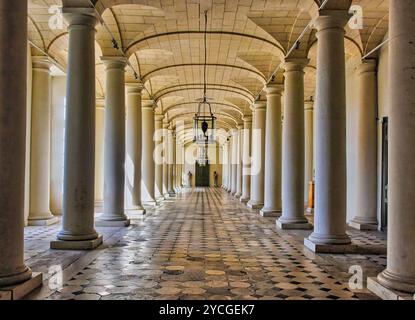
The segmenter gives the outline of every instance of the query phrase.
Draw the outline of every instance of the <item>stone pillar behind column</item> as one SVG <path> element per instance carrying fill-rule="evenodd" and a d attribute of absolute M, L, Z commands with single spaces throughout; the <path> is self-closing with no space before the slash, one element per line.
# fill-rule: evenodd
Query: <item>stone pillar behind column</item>
<path fill-rule="evenodd" d="M 163 157 L 163 195 L 164 197 L 168 197 L 168 123 L 164 122 L 163 123 L 163 153 L 162 151 Z"/>
<path fill-rule="evenodd" d="M 95 185 L 94 190 L 95 198 L 94 200 L 96 204 L 102 205 L 103 201 L 103 197 L 104 177 L 104 171 L 103 167 L 104 161 L 104 137 L 105 115 L 105 101 L 101 99 L 96 101 L 96 116 L 95 139 Z"/>
<path fill-rule="evenodd" d="M 315 23 L 317 30 L 318 45 L 317 58 L 317 80 L 316 119 L 316 194 L 314 232 L 305 241 L 305 245 L 311 250 L 317 252 L 343 252 L 347 249 L 344 245 L 352 243 L 346 232 L 346 104 L 346 97 L 344 27 L 350 17 L 346 10 L 322 10 Z"/>
<path fill-rule="evenodd" d="M 138 210 L 144 214 L 146 210 L 142 207 L 141 188 L 142 175 L 141 171 L 142 165 L 142 143 L 143 139 L 142 116 L 142 96 L 143 84 L 136 82 L 138 83 L 127 83 L 127 91 L 126 108 L 127 108 L 126 135 L 126 209 L 134 211 Z"/>
<path fill-rule="evenodd" d="M 125 178 L 126 134 L 125 125 L 126 121 L 125 92 L 125 69 L 127 61 L 124 57 L 103 57 L 102 60 L 106 68 L 106 87 L 105 110 L 104 159 L 104 194 L 103 213 L 95 224 L 101 227 L 124 227 L 130 225 L 130 221 L 126 216 L 124 212 L 125 189 Z"/>
<path fill-rule="evenodd" d="M 245 204 L 249 201 L 250 197 L 251 172 L 251 151 L 252 145 L 251 147 L 252 125 L 252 116 L 244 116 L 243 119 L 244 123 L 243 138 L 243 143 L 242 162 L 243 166 L 242 171 L 242 195 L 240 199 L 240 202 Z"/>
<path fill-rule="evenodd" d="M 154 150 L 155 146 L 154 139 L 155 124 L 154 101 L 151 100 L 143 102 L 142 107 L 142 127 L 143 131 L 142 156 L 142 184 L 141 188 L 142 202 L 145 205 L 152 206 L 156 206 L 155 191 L 155 171 Z"/>
<path fill-rule="evenodd" d="M 27 66 L 27 1 L 0 1 L 0 42 L 8 46 L 0 51 L 0 141 L 0 179 L 2 186 L 0 190 L 0 290 L 7 290 L 2 288 L 21 284 L 25 287 L 34 289 L 42 284 L 41 274 L 36 279 L 36 286 L 31 282 L 25 282 L 32 279 L 32 271 L 25 265 L 24 258 L 24 195 L 26 118 Z M 25 289 L 23 294 L 27 294 L 30 290 Z"/>
<path fill-rule="evenodd" d="M 243 125 L 238 125 L 238 141 L 237 162 L 237 175 L 236 192 L 235 196 L 236 198 L 240 198 L 242 194 L 242 172 L 243 168 L 242 161 L 243 147 L 244 149 L 243 140 Z"/>
<path fill-rule="evenodd" d="M 415 96 L 414 92 L 415 82 L 415 2 L 411 0 L 401 0 L 397 1 L 390 1 L 389 31 L 390 43 L 389 61 L 390 69 L 390 105 L 389 128 L 389 195 L 388 210 L 389 214 L 388 223 L 388 243 L 387 268 L 377 277 L 382 287 L 381 290 L 375 291 L 380 295 L 385 293 L 385 288 L 407 292 L 411 294 L 415 292 L 415 168 L 415 112 Z"/>
<path fill-rule="evenodd" d="M 377 109 L 377 93 L 376 60 L 366 60 L 358 67 L 359 83 L 359 100 L 357 122 L 357 133 L 356 146 L 358 151 L 356 171 L 356 210 L 355 215 L 349 225 L 354 228 L 361 230 L 376 230 L 378 225 L 377 220 Z"/>
<path fill-rule="evenodd" d="M 277 226 L 281 229 L 310 229 L 311 227 L 304 215 L 304 145 L 304 68 L 309 60 L 301 59 L 287 59 L 285 63 L 285 92 L 284 115 L 283 140 L 282 165 L 282 215 L 277 221 Z"/>
<path fill-rule="evenodd" d="M 253 161 L 251 169 L 251 197 L 247 205 L 252 209 L 259 209 L 263 207 L 264 203 L 264 184 L 265 150 L 265 141 L 266 119 L 266 101 L 260 100 L 255 102 L 254 106 L 252 138 L 252 153 Z"/>
<path fill-rule="evenodd" d="M 94 249 L 102 243 L 102 236 L 98 235 L 94 228 L 94 203 L 95 127 L 95 27 L 97 20 L 94 9 L 84 8 L 63 8 L 64 16 L 68 22 L 69 40 L 67 82 L 66 96 L 67 100 L 65 130 L 64 188 L 62 229 L 57 236 L 58 240 L 51 242 L 51 249 Z"/>
<path fill-rule="evenodd" d="M 29 216 L 28 224 L 32 226 L 41 226 L 50 225 L 58 222 L 58 218 L 54 217 L 51 213 L 50 208 L 50 184 L 51 134 L 50 126 L 51 122 L 51 75 L 50 71 L 51 63 L 47 57 L 38 56 L 32 58 L 33 64 L 32 116 L 31 123 L 31 146 L 30 169 L 30 195 L 29 199 L 30 203 Z"/>
<path fill-rule="evenodd" d="M 175 196 L 174 185 L 174 171 L 173 173 L 174 167 L 174 142 L 172 125 L 170 125 L 168 131 L 167 139 L 168 151 L 168 193 L 170 197 L 174 197 Z"/>
<path fill-rule="evenodd" d="M 274 84 L 267 87 L 267 102 L 266 121 L 265 144 L 265 157 L 264 202 L 264 206 L 260 212 L 263 217 L 277 217 L 281 215 L 281 117 L 281 97 L 283 86 Z"/>
<path fill-rule="evenodd" d="M 304 194 L 304 203 L 308 205 L 309 185 L 314 179 L 314 137 L 314 125 L 313 121 L 314 117 L 314 101 L 305 101 L 305 107 L 304 111 L 305 115 L 305 126 L 304 124 L 305 132 L 305 171 Z"/>
<path fill-rule="evenodd" d="M 163 191 L 163 122 L 164 116 L 161 114 L 156 114 L 155 117 L 155 175 L 155 195 L 156 199 L 160 201 L 164 200 Z"/>

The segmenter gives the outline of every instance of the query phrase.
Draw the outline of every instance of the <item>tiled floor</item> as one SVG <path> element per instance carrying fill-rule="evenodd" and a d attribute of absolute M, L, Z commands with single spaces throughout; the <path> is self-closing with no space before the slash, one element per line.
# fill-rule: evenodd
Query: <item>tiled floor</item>
<path fill-rule="evenodd" d="M 162 206 L 150 210 L 146 216 L 135 218 L 129 228 L 102 228 L 98 230 L 104 234 L 105 244 L 97 250 L 90 252 L 48 250 L 49 241 L 54 238 L 59 229 L 59 225 L 48 227 L 31 227 L 26 229 L 26 262 L 36 271 L 45 272 L 44 288 L 30 295 L 30 299 L 239 299 L 375 299 L 367 290 L 351 290 L 348 285 L 351 274 L 347 273 L 351 265 L 362 266 L 364 278 L 375 275 L 384 268 L 385 257 L 377 255 L 317 255 L 304 248 L 301 241 L 309 232 L 300 231 L 276 231 L 274 219 L 261 217 L 257 212 L 248 209 L 221 189 L 195 189 L 182 192 L 176 199 L 165 201 Z M 350 235 L 359 243 L 370 243 L 385 244 L 385 237 L 382 233 L 350 231 Z"/>

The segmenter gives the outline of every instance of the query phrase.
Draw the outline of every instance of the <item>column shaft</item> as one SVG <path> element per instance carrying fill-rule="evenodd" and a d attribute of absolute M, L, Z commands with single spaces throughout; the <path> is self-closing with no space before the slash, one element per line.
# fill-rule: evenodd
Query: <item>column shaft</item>
<path fill-rule="evenodd" d="M 0 151 L 0 178 L 1 184 L 0 195 L 0 288 L 21 283 L 31 278 L 31 272 L 24 262 L 24 189 L 25 157 L 26 116 L 27 56 L 27 1 L 0 1 L 0 40 L 2 44 L 8 44 L 8 48 L 0 49 L 0 120 Z"/>
<path fill-rule="evenodd" d="M 50 173 L 51 169 L 50 165 L 51 153 L 51 130 L 50 126 L 51 122 L 51 78 L 50 69 L 51 65 L 47 57 L 33 57 L 33 75 L 32 106 L 31 133 L 30 183 L 30 196 L 29 225 L 49 225 L 59 221 L 51 214 L 50 207 Z"/>
<path fill-rule="evenodd" d="M 281 130 L 281 93 L 284 87 L 280 85 L 269 85 L 267 88 L 267 102 L 265 138 L 265 165 L 264 206 L 260 212 L 263 217 L 275 217 L 280 216 L 281 212 Z"/>
<path fill-rule="evenodd" d="M 243 119 L 244 123 L 243 138 L 243 143 L 242 162 L 243 166 L 242 179 L 242 195 L 240 199 L 240 203 L 247 203 L 250 198 L 251 172 L 251 151 L 252 145 L 251 147 L 252 138 L 251 140 L 252 134 L 252 116 L 245 116 Z"/>
<path fill-rule="evenodd" d="M 319 251 L 318 246 L 323 250 L 327 246 L 346 244 L 350 244 L 351 241 L 346 232 L 346 106 L 345 63 L 344 27 L 349 19 L 348 11 L 322 10 L 316 22 L 318 43 L 317 60 L 317 84 L 316 117 L 316 193 L 314 232 L 304 243 L 312 250 Z M 333 246 L 332 251 L 336 250 Z"/>
<path fill-rule="evenodd" d="M 237 162 L 237 175 L 236 192 L 235 197 L 240 198 L 242 194 L 242 174 L 243 172 L 242 157 L 244 145 L 243 144 L 243 126 L 238 126 L 238 141 Z"/>
<path fill-rule="evenodd" d="M 251 197 L 248 203 L 248 207 L 254 209 L 259 209 L 263 207 L 264 203 L 264 183 L 265 149 L 266 112 L 266 101 L 258 101 L 254 103 L 252 138 L 252 156 L 253 160 L 251 168 Z"/>
<path fill-rule="evenodd" d="M 390 87 L 390 99 L 391 105 L 389 123 L 390 127 L 389 136 L 389 205 L 387 269 L 380 274 L 378 278 L 380 283 L 389 288 L 414 293 L 415 289 L 415 172 L 415 158 L 415 97 L 414 93 L 415 83 L 415 2 L 411 0 L 390 1 L 390 25 L 389 29 L 390 35 L 390 68 L 391 72 Z"/>
<path fill-rule="evenodd" d="M 304 124 L 305 131 L 305 169 L 304 198 L 304 203 L 308 204 L 309 189 L 309 185 L 314 179 L 314 134 L 314 101 L 305 101 L 305 126 Z"/>
<path fill-rule="evenodd" d="M 163 123 L 163 193 L 164 197 L 168 197 L 168 125 L 167 123 Z"/>
<path fill-rule="evenodd" d="M 354 217 L 349 226 L 362 230 L 377 230 L 377 118 L 376 110 L 377 106 L 376 61 L 370 60 L 361 64 L 358 69 L 359 79 L 359 99 L 357 123 L 357 134 L 356 145 L 358 152 L 356 172 L 356 211 Z"/>
<path fill-rule="evenodd" d="M 94 229 L 94 204 L 95 126 L 95 27 L 97 20 L 93 9 L 85 9 L 81 12 L 75 8 L 64 8 L 64 15 L 68 22 L 69 42 L 66 98 L 67 102 L 65 124 L 64 188 L 62 229 L 58 235 L 58 241 L 51 242 L 51 249 L 92 249 L 101 244 L 103 240 Z"/>
<path fill-rule="evenodd" d="M 113 226 L 128 226 L 130 222 L 124 213 L 124 202 L 125 194 L 124 190 L 125 184 L 125 157 L 126 145 L 125 138 L 126 134 L 125 127 L 126 119 L 125 96 L 125 73 L 126 59 L 118 57 L 103 57 L 102 60 L 106 67 L 106 88 L 105 111 L 104 155 L 104 197 L 103 212 L 96 224 L 98 226 L 108 227 Z"/>
<path fill-rule="evenodd" d="M 145 212 L 145 210 L 142 205 L 141 192 L 141 185 L 142 175 L 141 171 L 142 165 L 142 143 L 143 139 L 142 116 L 142 95 L 143 85 L 140 83 L 129 83 L 127 86 L 127 99 L 126 104 L 127 110 L 126 133 L 126 208 L 129 210 L 137 210 Z"/>
<path fill-rule="evenodd" d="M 309 61 L 293 59 L 285 61 L 285 94 L 284 115 L 283 138 L 282 167 L 282 215 L 277 222 L 278 227 L 284 229 L 310 229 L 311 227 L 304 215 L 305 208 L 304 205 L 304 114 L 304 68 Z"/>
<path fill-rule="evenodd" d="M 154 151 L 155 147 L 154 138 L 155 125 L 154 102 L 152 101 L 147 101 L 142 107 L 142 126 L 143 130 L 142 153 L 142 187 L 141 191 L 143 204 L 154 206 L 156 205 L 155 192 L 155 170 Z"/>
<path fill-rule="evenodd" d="M 164 200 L 163 194 L 163 160 L 162 156 L 163 148 L 163 122 L 164 116 L 156 113 L 155 120 L 155 143 L 156 141 L 155 150 L 156 150 L 155 155 L 155 195 L 156 199 L 160 200 Z"/>
<path fill-rule="evenodd" d="M 231 164 L 232 168 L 232 176 L 231 195 L 235 195 L 237 191 L 237 187 L 238 167 L 238 141 L 239 139 L 238 130 L 234 129 L 233 131 L 232 129 L 232 160 Z"/>

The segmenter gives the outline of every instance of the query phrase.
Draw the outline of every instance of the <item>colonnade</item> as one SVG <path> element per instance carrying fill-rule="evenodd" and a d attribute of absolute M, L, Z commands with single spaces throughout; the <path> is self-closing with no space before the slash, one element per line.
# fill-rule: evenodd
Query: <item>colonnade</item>
<path fill-rule="evenodd" d="M 314 252 L 344 253 L 353 247 L 351 238 L 346 232 L 347 225 L 346 216 L 347 185 L 346 160 L 346 124 L 345 27 L 350 17 L 347 11 L 331 10 L 321 10 L 314 25 L 317 30 L 317 76 L 316 101 L 304 99 L 304 68 L 309 61 L 296 59 L 286 59 L 284 88 L 271 82 L 266 89 L 266 102 L 258 99 L 252 107 L 253 125 L 245 127 L 245 134 L 251 140 L 252 150 L 247 143 L 242 151 L 242 168 L 252 167 L 251 171 L 244 171 L 242 176 L 243 186 L 241 201 L 265 217 L 279 217 L 276 222 L 279 229 L 314 229 L 310 236 L 304 240 L 304 245 Z M 390 31 L 391 68 L 395 73 L 391 75 L 390 101 L 393 106 L 390 117 L 390 134 L 389 143 L 394 145 L 389 152 L 390 163 L 389 208 L 388 250 L 387 269 L 378 276 L 377 283 L 371 290 L 381 295 L 384 288 L 415 293 L 415 181 L 415 169 L 408 164 L 415 159 L 415 154 L 413 146 L 415 134 L 415 120 L 411 111 L 415 106 L 414 96 L 410 88 L 414 86 L 414 69 L 408 67 L 415 65 L 415 45 L 412 40 L 415 27 L 415 4 L 411 0 L 391 2 Z M 377 157 L 376 108 L 377 100 L 376 60 L 365 58 L 357 68 L 359 82 L 357 128 L 357 186 L 356 211 L 348 226 L 361 230 L 374 230 L 378 229 L 377 212 Z M 224 154 L 228 161 L 224 161 L 224 171 L 228 173 L 223 188 L 229 191 L 237 182 L 237 176 L 232 173 L 236 165 L 228 155 L 240 139 L 233 132 L 224 146 Z M 315 194 L 314 227 L 309 223 L 304 214 L 308 198 L 309 183 L 315 179 Z M 281 132 L 281 95 L 284 95 L 284 112 Z M 383 289 L 376 289 L 380 285 Z"/>
<path fill-rule="evenodd" d="M 304 215 L 305 190 L 315 167 L 316 195 L 313 233 L 303 243 L 314 252 L 345 252 L 352 241 L 346 231 L 346 102 L 344 28 L 349 18 L 348 11 L 321 10 L 315 24 L 317 31 L 317 89 L 314 118 L 311 103 L 304 103 L 304 70 L 307 60 L 285 59 L 285 85 L 270 83 L 267 88 L 266 101 L 263 96 L 252 105 L 252 116 L 245 116 L 224 145 L 224 188 L 237 197 L 250 208 L 260 210 L 262 215 L 279 217 L 276 225 L 282 229 L 302 229 L 311 227 Z M 125 84 L 126 59 L 118 57 L 103 57 L 107 76 L 105 111 L 104 176 L 104 196 L 103 213 L 97 223 L 103 226 L 127 226 L 129 222 L 125 210 L 125 191 L 131 193 L 131 202 L 126 209 L 143 210 L 143 205 L 154 206 L 165 197 L 174 197 L 181 187 L 181 147 L 171 124 L 160 115 L 154 114 L 155 101 L 141 101 L 142 84 Z M 393 107 L 390 114 L 390 142 L 388 259 L 386 270 L 379 275 L 378 281 L 383 287 L 415 293 L 415 169 L 413 165 L 415 158 L 414 94 L 412 89 L 415 85 L 415 45 L 413 39 L 415 27 L 415 3 L 411 0 L 390 1 L 390 49 L 391 53 L 390 98 Z M 94 9 L 62 8 L 68 25 L 69 45 L 67 79 L 67 99 L 64 147 L 65 153 L 62 229 L 51 244 L 52 249 L 95 249 L 104 239 L 95 230 L 94 204 L 95 146 L 95 27 L 98 21 Z M 8 150 L 0 155 L 0 175 L 2 184 L 0 202 L 0 288 L 32 280 L 31 270 L 24 263 L 23 239 L 24 217 L 23 213 L 26 131 L 26 89 L 27 27 L 27 1 L 2 1 L 0 5 L 0 42 L 9 44 L 9 50 L 0 50 L 0 119 L 0 150 Z M 357 211 L 350 225 L 360 229 L 376 229 L 376 124 L 373 120 L 376 114 L 376 64 L 370 60 L 364 60 L 359 68 L 358 184 Z M 50 127 L 47 122 L 50 104 L 47 97 L 50 89 L 50 63 L 42 57 L 33 59 L 35 93 L 33 100 L 32 137 L 31 164 L 33 172 L 49 172 Z M 49 176 L 32 174 L 29 224 L 50 224 L 56 220 L 49 211 Z M 156 164 L 153 154 L 159 144 L 164 145 L 166 162 Z M 162 128 L 164 132 L 162 140 L 155 143 L 154 132 Z M 284 96 L 284 120 L 281 127 L 281 100 Z M 309 139 L 315 125 L 315 142 Z M 317 152 L 313 156 L 313 143 Z M 135 170 L 129 171 L 125 163 Z"/>

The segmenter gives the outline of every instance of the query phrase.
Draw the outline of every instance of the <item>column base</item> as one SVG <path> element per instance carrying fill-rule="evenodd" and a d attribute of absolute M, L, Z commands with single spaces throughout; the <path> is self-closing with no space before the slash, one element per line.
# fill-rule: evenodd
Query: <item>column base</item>
<path fill-rule="evenodd" d="M 176 193 L 173 191 L 172 191 L 168 193 L 168 196 L 171 198 L 175 198 L 176 197 Z"/>
<path fill-rule="evenodd" d="M 146 213 L 146 209 L 141 206 L 133 206 L 135 207 L 130 207 L 125 209 L 126 212 L 129 213 L 140 213 L 144 214 Z"/>
<path fill-rule="evenodd" d="M 280 219 L 279 218 L 276 222 L 277 229 L 278 228 L 282 230 L 308 230 L 313 229 L 313 226 L 305 220 L 306 221 L 293 222 L 295 221 L 284 221 Z"/>
<path fill-rule="evenodd" d="M 13 286 L 0 288 L 0 300 L 19 300 L 23 298 L 36 289 L 42 286 L 43 277 L 41 273 L 33 273 L 31 278 L 22 283 Z"/>
<path fill-rule="evenodd" d="M 378 279 L 374 277 L 369 277 L 367 280 L 367 287 L 369 291 L 370 291 L 380 298 L 384 300 L 409 300 L 413 301 L 414 299 L 414 295 L 412 294 L 401 291 L 394 290 L 387 287 L 380 283 Z"/>
<path fill-rule="evenodd" d="M 40 220 L 34 219 L 29 219 L 28 222 L 28 226 L 47 226 L 55 224 L 59 222 L 61 220 L 57 217 L 52 217 L 48 219 L 38 219 Z"/>
<path fill-rule="evenodd" d="M 240 200 L 240 203 L 245 204 L 247 204 L 249 202 L 249 198 L 242 197 L 238 200 Z"/>
<path fill-rule="evenodd" d="M 53 241 L 49 244 L 51 249 L 60 250 L 92 250 L 96 248 L 102 244 L 103 242 L 103 237 L 102 235 L 98 235 L 97 239 L 87 240 L 78 241 L 58 240 Z"/>
<path fill-rule="evenodd" d="M 130 219 L 122 220 L 99 220 L 99 219 L 95 222 L 95 226 L 100 227 L 128 227 L 130 224 Z"/>
<path fill-rule="evenodd" d="M 144 201 L 141 203 L 145 206 L 151 207 L 155 207 L 157 206 L 157 202 L 155 201 Z"/>
<path fill-rule="evenodd" d="M 304 246 L 308 248 L 310 250 L 315 253 L 322 253 L 343 254 L 354 254 L 359 252 L 358 247 L 358 246 L 350 243 L 348 244 L 334 244 L 326 243 L 328 244 L 321 243 L 317 243 L 313 241 L 308 238 L 304 238 Z"/>
<path fill-rule="evenodd" d="M 251 201 L 250 200 L 247 204 L 247 207 L 251 209 L 256 210 L 263 208 L 264 204 L 262 203 L 255 203 Z"/>
<path fill-rule="evenodd" d="M 262 208 L 260 212 L 260 215 L 263 217 L 280 217 L 282 212 L 281 211 L 281 210 L 274 209 L 268 208 Z"/>
<path fill-rule="evenodd" d="M 350 227 L 355 229 L 363 231 L 378 230 L 378 224 L 376 223 L 368 223 L 351 220 L 348 224 Z"/>
<path fill-rule="evenodd" d="M 234 196 L 238 199 L 243 195 L 239 193 L 238 194 L 237 192 Z"/>

